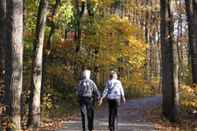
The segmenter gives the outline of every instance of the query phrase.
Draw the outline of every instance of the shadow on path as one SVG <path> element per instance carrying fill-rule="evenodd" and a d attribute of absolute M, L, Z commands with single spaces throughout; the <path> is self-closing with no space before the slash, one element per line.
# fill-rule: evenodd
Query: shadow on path
<path fill-rule="evenodd" d="M 144 114 L 147 111 L 155 108 L 161 105 L 161 96 L 154 96 L 150 97 L 145 97 L 141 99 L 132 100 L 128 100 L 126 103 L 121 105 L 119 109 L 119 124 L 118 122 L 119 131 L 153 131 L 155 130 L 154 127 L 153 123 L 152 123 L 145 119 Z M 103 107 L 103 108 L 96 112 L 95 121 L 95 131 L 108 131 L 108 111 L 107 107 Z M 56 131 L 81 131 L 81 125 L 80 118 L 76 118 L 78 119 L 74 121 L 67 121 L 65 124 L 64 128 Z"/>

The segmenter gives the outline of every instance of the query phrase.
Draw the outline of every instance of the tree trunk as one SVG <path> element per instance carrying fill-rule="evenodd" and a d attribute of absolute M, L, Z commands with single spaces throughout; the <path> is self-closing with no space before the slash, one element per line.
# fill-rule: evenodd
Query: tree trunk
<path fill-rule="evenodd" d="M 159 79 L 160 76 L 161 71 L 160 73 L 161 70 L 161 55 L 160 46 L 159 42 L 160 44 L 160 39 L 158 39 L 156 44 L 157 48 L 157 61 L 156 59 L 157 63 L 156 61 L 157 65 L 157 76 Z M 157 33 L 156 37 L 159 37 L 160 32 L 159 29 L 159 24 L 157 24 Z"/>
<path fill-rule="evenodd" d="M 197 31 L 195 30 L 194 31 L 193 37 L 192 52 L 192 56 L 191 54 L 192 58 L 192 69 L 193 83 L 197 84 Z M 193 14 L 194 12 L 193 17 L 193 27 L 192 25 L 193 29 L 195 29 L 197 29 L 197 1 L 195 0 L 193 0 Z"/>
<path fill-rule="evenodd" d="M 76 47 L 76 52 L 77 54 L 80 50 L 81 46 L 81 28 L 80 23 L 81 25 L 80 18 L 81 18 L 83 13 L 82 14 L 83 11 L 80 12 L 79 1 L 77 0 L 75 0 L 76 8 L 76 12 L 75 16 L 76 14 L 75 18 L 76 16 L 75 27 L 75 33 Z"/>
<path fill-rule="evenodd" d="M 191 59 L 192 71 L 192 75 L 193 83 L 197 84 L 197 30 L 196 32 L 197 24 L 197 1 L 195 0 L 185 0 L 186 8 L 187 17 L 188 27 L 188 33 L 190 49 L 189 52 L 190 50 Z"/>
<path fill-rule="evenodd" d="M 52 48 L 52 45 L 53 35 L 55 32 L 56 26 L 53 19 L 56 14 L 59 4 L 60 6 L 61 0 L 56 0 L 56 2 L 54 6 L 51 14 L 52 20 L 50 21 L 48 22 L 50 23 L 46 22 L 50 25 L 47 25 L 51 28 L 50 29 L 47 41 L 47 46 L 46 47 L 48 51 L 48 53 L 49 55 Z"/>
<path fill-rule="evenodd" d="M 174 82 L 174 71 L 173 48 L 173 32 L 172 15 L 170 10 L 171 10 L 170 6 L 171 2 L 170 0 L 160 0 L 160 6 L 161 24 L 160 28 L 161 32 L 161 46 L 162 64 L 162 91 L 163 95 L 162 108 L 163 115 L 169 120 L 172 121 L 176 121 L 176 114 L 177 114 L 175 98 L 176 98 L 176 92 Z"/>
<path fill-rule="evenodd" d="M 0 87 L 3 87 L 4 80 L 3 75 L 3 73 L 5 69 L 5 51 L 4 49 L 6 41 L 6 30 L 5 26 L 6 28 L 5 22 L 6 24 L 6 0 L 1 0 L 0 3 L 0 25 L 2 25 L 0 29 Z M 0 99 L 0 102 L 4 101 L 3 100 L 2 96 Z M 4 87 L 2 90 L 5 91 Z"/>
<path fill-rule="evenodd" d="M 38 17 L 37 21 L 36 30 L 35 39 L 33 43 L 33 50 L 32 69 L 32 90 L 30 98 L 31 99 L 29 113 L 29 118 L 28 125 L 36 128 L 40 126 L 40 100 L 41 90 L 42 76 L 43 50 L 44 36 L 46 21 L 48 6 L 48 1 L 46 0 L 41 0 L 39 6 L 38 13 Z"/>
<path fill-rule="evenodd" d="M 7 81 L 8 83 L 6 88 L 9 88 L 10 94 L 10 117 L 13 125 L 15 126 L 11 128 L 13 128 L 18 131 L 21 130 L 21 118 L 20 113 L 22 85 L 23 73 L 23 0 L 8 0 L 6 1 L 7 7 L 7 17 L 7 41 L 6 45 L 7 45 L 6 55 L 6 59 L 9 59 L 10 62 L 6 63 L 9 68 L 8 69 L 6 73 L 8 77 Z"/>
<path fill-rule="evenodd" d="M 145 42 L 150 45 L 150 43 L 149 42 L 149 37 L 150 39 L 149 33 L 150 31 L 148 27 L 149 27 L 149 22 L 148 24 L 149 20 L 149 14 L 148 9 L 145 14 L 145 23 L 144 27 L 145 25 L 144 29 L 145 35 L 144 33 L 145 37 Z M 150 59 L 150 54 L 151 50 L 150 52 L 150 46 L 149 47 L 148 49 L 147 47 L 146 54 L 146 59 L 147 57 L 146 62 L 146 70 L 145 74 L 146 72 L 145 77 L 146 75 L 145 79 L 149 81 L 150 81 L 150 61 L 151 57 Z M 148 4 L 148 1 L 146 1 L 146 4 Z"/>
<path fill-rule="evenodd" d="M 176 96 L 175 95 L 175 100 L 177 107 L 179 104 L 179 64 L 181 63 L 179 63 L 178 46 L 177 42 L 174 42 L 173 45 L 173 53 L 174 67 L 174 73 L 173 71 L 174 77 L 174 85 Z"/>
<path fill-rule="evenodd" d="M 3 60 L 4 54 L 4 50 L 5 40 L 6 42 L 5 37 L 6 37 L 5 32 L 6 15 L 6 0 L 1 0 L 0 3 L 0 25 L 2 25 L 0 29 L 0 64 L 1 62 L 0 67 L 0 77 L 2 78 L 3 68 L 4 58 Z"/>

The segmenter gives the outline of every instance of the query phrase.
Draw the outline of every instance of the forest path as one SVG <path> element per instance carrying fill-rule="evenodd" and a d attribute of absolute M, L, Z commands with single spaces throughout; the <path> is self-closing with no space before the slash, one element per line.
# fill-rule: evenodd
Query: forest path
<path fill-rule="evenodd" d="M 153 96 L 149 97 L 145 97 L 140 99 L 131 100 L 128 100 L 126 103 L 121 105 L 119 109 L 119 121 L 118 126 L 119 131 L 154 131 L 155 129 L 153 123 L 145 119 L 144 115 L 146 111 L 153 109 L 161 105 L 161 96 Z M 95 130 L 93 131 L 108 131 L 108 110 L 107 105 L 95 112 Z M 56 131 L 80 131 L 82 130 L 81 127 L 80 117 L 74 120 L 65 122 L 65 125 L 63 129 L 59 129 Z"/>

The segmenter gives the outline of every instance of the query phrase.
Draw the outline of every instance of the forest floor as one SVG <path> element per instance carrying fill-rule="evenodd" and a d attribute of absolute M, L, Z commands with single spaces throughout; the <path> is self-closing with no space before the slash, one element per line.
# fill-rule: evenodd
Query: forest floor
<path fill-rule="evenodd" d="M 139 99 L 132 100 L 128 100 L 126 103 L 121 105 L 119 109 L 119 130 L 122 131 L 151 131 L 155 130 L 155 126 L 154 125 L 150 120 L 146 119 L 145 114 L 147 114 L 147 111 L 153 110 L 161 105 L 161 97 L 159 96 L 154 96 L 152 97 L 147 97 Z M 95 123 L 95 131 L 107 131 L 108 129 L 108 112 L 107 105 L 104 105 L 102 108 L 97 111 L 96 110 Z M 55 131 L 79 131 L 81 130 L 81 126 L 80 117 L 76 117 L 72 119 L 64 122 L 64 126 L 62 129 L 58 129 Z"/>
<path fill-rule="evenodd" d="M 189 114 L 185 112 L 180 112 L 178 121 L 175 123 L 171 123 L 163 118 L 161 115 L 161 96 L 153 96 L 151 97 L 146 97 L 137 99 L 129 100 L 124 104 L 121 104 L 120 108 L 119 109 L 119 131 L 197 131 L 197 115 L 191 114 Z M 76 109 L 71 109 L 70 113 L 71 112 L 75 112 L 74 114 L 64 115 L 59 116 L 57 112 L 52 115 L 57 117 L 53 118 L 48 118 L 48 117 L 42 120 L 42 127 L 38 130 L 36 131 L 81 131 L 81 126 L 79 108 L 76 114 Z M 107 131 L 108 123 L 108 108 L 106 102 L 100 107 L 99 107 L 95 113 L 96 114 L 95 119 L 95 131 Z M 29 129 L 24 129 L 24 131 L 32 131 Z M 0 130 L 1 131 L 1 127 Z"/>
<path fill-rule="evenodd" d="M 119 109 L 119 131 L 197 131 L 197 117 L 193 115 L 189 115 L 184 113 L 180 113 L 179 116 L 179 120 L 175 123 L 171 123 L 161 117 L 161 96 L 153 96 L 151 97 L 146 97 L 137 99 L 129 100 L 124 104 L 121 104 L 120 108 Z M 44 127 L 39 130 L 40 131 L 81 131 L 82 129 L 81 130 L 80 114 L 78 113 L 79 114 L 72 115 L 63 119 L 59 117 L 58 119 L 48 120 L 50 121 L 44 121 Z M 104 104 L 102 107 L 98 108 L 98 109 L 95 113 L 95 130 L 93 131 L 108 131 L 108 111 L 107 104 Z"/>

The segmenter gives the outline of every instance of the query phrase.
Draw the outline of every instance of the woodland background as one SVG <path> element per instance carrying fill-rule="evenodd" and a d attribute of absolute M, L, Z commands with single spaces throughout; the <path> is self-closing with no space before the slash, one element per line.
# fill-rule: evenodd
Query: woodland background
<path fill-rule="evenodd" d="M 0 58 L 1 62 L 0 71 L 1 81 L 0 92 L 1 97 L 0 111 L 1 117 L 0 121 L 3 126 L 20 130 L 22 125 L 23 129 L 27 125 L 31 127 L 40 127 L 41 118 L 66 117 L 77 111 L 78 105 L 75 92 L 75 88 L 81 77 L 80 74 L 85 69 L 90 69 L 92 72 L 92 78 L 96 83 L 101 91 L 104 87 L 110 70 L 116 70 L 123 84 L 128 99 L 154 95 L 163 95 L 162 113 L 169 121 L 176 121 L 179 116 L 179 112 L 194 113 L 197 109 L 197 49 L 197 4 L 196 0 L 110 0 L 0 0 Z"/>

